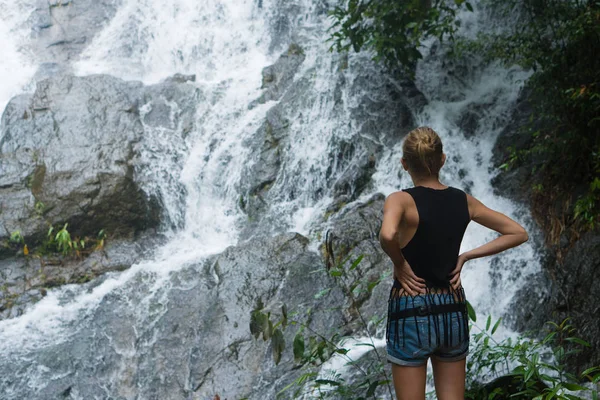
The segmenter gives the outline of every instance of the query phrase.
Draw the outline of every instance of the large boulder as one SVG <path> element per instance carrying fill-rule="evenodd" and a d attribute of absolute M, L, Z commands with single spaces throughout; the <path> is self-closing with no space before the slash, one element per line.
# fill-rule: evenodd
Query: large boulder
<path fill-rule="evenodd" d="M 260 97 L 254 102 L 250 104 L 250 108 L 257 104 L 262 104 L 268 101 L 274 100 L 278 100 L 287 89 L 293 81 L 294 76 L 305 58 L 304 50 L 298 44 L 291 44 L 286 52 L 283 53 L 274 64 L 264 68 L 262 72 L 262 88 L 264 90 Z"/>
<path fill-rule="evenodd" d="M 156 85 L 145 87 L 139 82 L 128 82 L 105 75 L 82 77 L 62 75 L 40 81 L 33 95 L 21 95 L 10 101 L 3 115 L 0 136 L 0 242 L 5 250 L 11 233 L 19 231 L 29 244 L 42 243 L 50 226 L 69 223 L 69 230 L 80 236 L 95 235 L 102 229 L 112 237 L 127 236 L 157 226 L 160 220 L 160 197 L 150 196 L 143 190 L 139 181 L 147 178 L 137 176 L 136 169 L 145 162 L 144 153 L 153 130 L 169 130 L 172 142 L 183 142 L 182 136 L 192 128 L 195 105 L 200 97 L 199 91 L 192 85 L 172 79 Z"/>
<path fill-rule="evenodd" d="M 389 258 L 382 249 L 379 240 L 379 233 L 383 217 L 383 205 L 386 198 L 382 193 L 377 193 L 364 202 L 355 202 L 335 212 L 335 205 L 326 213 L 323 227 L 325 228 L 325 239 L 321 247 L 322 256 L 326 265 L 331 268 L 342 265 L 345 271 L 342 288 L 346 290 L 346 303 L 344 308 L 347 320 L 352 322 L 353 331 L 360 328 L 360 315 L 366 321 L 375 320 L 379 322 L 370 326 L 370 333 L 374 335 L 377 331 L 382 329 L 387 309 L 387 303 L 392 281 L 392 264 Z M 361 261 L 352 269 L 353 263 L 360 257 Z"/>
<path fill-rule="evenodd" d="M 589 367 L 600 365 L 600 330 L 599 307 L 597 301 L 600 291 L 600 279 L 595 275 L 600 265 L 600 234 L 596 232 L 586 232 L 566 254 L 561 262 L 551 255 L 544 257 L 543 269 L 539 274 L 531 279 L 531 283 L 518 292 L 511 308 L 512 312 L 508 319 L 517 330 L 524 331 L 539 332 L 542 337 L 551 327 L 548 322 L 560 323 L 567 318 L 571 318 L 570 323 L 575 329 L 574 335 L 590 343 L 590 348 L 578 348 L 585 351 L 570 355 L 566 358 L 568 367 L 579 372 Z"/>

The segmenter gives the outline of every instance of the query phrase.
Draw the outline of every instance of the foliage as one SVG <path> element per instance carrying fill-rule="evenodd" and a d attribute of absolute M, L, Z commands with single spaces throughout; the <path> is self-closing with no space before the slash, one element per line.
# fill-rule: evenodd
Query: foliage
<path fill-rule="evenodd" d="M 348 400 L 374 398 L 377 389 L 381 388 L 392 396 L 391 378 L 385 368 L 385 363 L 377 351 L 373 351 L 376 359 L 371 362 L 353 359 L 350 355 L 349 338 L 336 333 L 329 337 L 312 329 L 308 323 L 301 319 L 293 319 L 297 314 L 288 315 L 284 304 L 281 317 L 278 322 L 271 321 L 271 313 L 262 311 L 263 305 L 260 301 L 251 315 L 250 330 L 257 340 L 262 333 L 264 341 L 270 337 L 274 361 L 277 365 L 281 359 L 281 354 L 285 349 L 283 336 L 274 341 L 274 332 L 280 333 L 287 326 L 298 326 L 292 345 L 293 357 L 297 368 L 301 368 L 303 372 L 299 377 L 279 392 L 279 397 L 294 388 L 293 399 L 307 393 L 316 398 L 340 397 Z M 380 323 L 384 318 L 376 318 L 372 321 L 367 322 L 360 311 L 357 296 L 366 291 L 371 292 L 386 275 L 369 282 L 361 282 L 351 277 L 363 259 L 363 254 L 351 261 L 351 255 L 329 269 L 328 273 L 342 289 L 350 301 L 350 307 L 358 316 L 361 330 L 367 332 L 369 338 L 366 342 L 353 344 L 357 346 L 366 346 L 375 350 L 374 338 L 369 333 L 369 322 Z M 337 371 L 325 371 L 321 374 L 317 373 L 333 355 L 343 358 L 353 373 L 352 380 Z M 325 295 L 328 290 L 314 294 L 316 299 Z"/>
<path fill-rule="evenodd" d="M 278 397 L 294 390 L 291 396 L 296 399 L 306 394 L 313 398 L 374 399 L 386 392 L 393 399 L 391 380 L 384 361 L 376 350 L 369 326 L 360 312 L 355 295 L 362 290 L 371 291 L 385 276 L 374 282 L 359 282 L 349 277 L 363 259 L 362 254 L 350 262 L 350 257 L 329 269 L 328 273 L 343 289 L 357 313 L 361 330 L 367 334 L 369 339 L 357 344 L 336 333 L 329 337 L 315 331 L 303 320 L 295 319 L 295 314 L 289 313 L 284 303 L 279 317 L 273 317 L 260 300 L 251 316 L 250 331 L 257 340 L 261 335 L 265 341 L 270 339 L 273 358 L 276 365 L 280 363 L 286 345 L 283 334 L 290 326 L 298 326 L 292 345 L 294 369 L 301 369 L 302 373 L 292 382 L 278 393 Z M 493 336 L 501 325 L 501 319 L 494 321 L 489 315 L 484 329 L 476 325 L 477 317 L 474 308 L 468 303 L 470 330 L 477 329 L 478 333 L 472 334 L 471 348 L 467 364 L 467 391 L 465 395 L 467 399 L 535 399 L 539 400 L 560 399 L 574 400 L 584 393 L 591 393 L 593 399 L 598 399 L 598 388 L 594 389 L 581 385 L 582 381 L 597 385 L 600 380 L 600 367 L 591 368 L 576 376 L 566 371 L 563 362 L 565 357 L 579 349 L 573 349 L 567 345 L 589 347 L 588 343 L 574 336 L 574 328 L 567 319 L 560 324 L 549 323 L 552 328 L 542 341 L 521 336 L 515 339 L 509 338 L 498 342 Z M 334 356 L 344 358 L 353 372 L 329 370 L 324 372 L 325 363 Z M 352 358 L 350 351 L 353 346 L 366 346 L 372 348 L 374 357 Z M 326 295 L 327 289 L 315 294 L 315 299 Z M 378 324 L 384 318 L 375 318 L 374 322 Z"/>
<path fill-rule="evenodd" d="M 331 35 L 329 40 L 333 42 L 330 50 L 345 51 L 352 49 L 357 52 L 366 49 L 374 51 L 374 59 L 383 62 L 390 68 L 403 68 L 409 75 L 413 73 L 416 62 L 423 57 L 420 50 L 422 42 L 429 37 L 436 37 L 442 42 L 446 36 L 452 39 L 461 22 L 455 16 L 464 4 L 467 9 L 472 10 L 471 4 L 464 0 L 456 0 L 449 2 L 442 0 L 409 0 L 403 1 L 349 0 L 344 7 L 337 6 L 330 13 L 333 22 L 330 28 Z"/>
<path fill-rule="evenodd" d="M 67 229 L 68 223 L 65 223 L 63 227 L 54 234 L 54 228 L 50 227 L 47 234 L 47 240 L 44 244 L 44 249 L 46 252 L 59 253 L 65 256 L 70 256 L 81 257 L 94 251 L 103 249 L 106 237 L 104 230 L 100 230 L 96 238 L 92 239 L 88 237 L 80 238 L 78 237 L 72 238 L 70 233 Z"/>
<path fill-rule="evenodd" d="M 549 321 L 550 328 L 542 341 L 520 336 L 515 339 L 509 337 L 499 342 L 492 337 L 500 325 L 501 319 L 492 324 L 492 319 L 488 315 L 485 328 L 481 328 L 472 321 L 471 325 L 479 331 L 472 335 L 472 347 L 467 364 L 467 399 L 502 399 L 506 398 L 517 399 L 581 399 L 581 395 L 589 392 L 593 396 L 598 396 L 598 387 L 594 390 L 588 387 L 582 386 L 580 382 L 596 384 L 600 381 L 600 367 L 594 367 L 582 372 L 579 377 L 565 370 L 563 362 L 566 356 L 572 353 L 581 351 L 581 347 L 591 347 L 588 343 L 574 336 L 575 329 L 566 318 L 560 325 Z M 492 380 L 484 385 L 484 381 Z M 574 344 L 579 347 L 568 346 Z"/>
<path fill-rule="evenodd" d="M 576 200 L 572 218 L 586 229 L 593 229 L 598 226 L 600 215 L 600 124 L 600 58 L 596 56 L 600 50 L 600 1 L 500 0 L 489 0 L 488 4 L 493 12 L 505 21 L 506 29 L 500 32 L 481 33 L 476 41 L 464 40 L 459 45 L 484 56 L 489 60 L 499 60 L 508 65 L 517 64 L 534 72 L 527 85 L 533 89 L 533 111 L 531 123 L 524 127 L 524 134 L 530 135 L 529 145 L 522 149 L 510 149 L 509 162 L 503 166 L 510 167 L 525 163 L 532 164 L 539 177 L 534 184 L 559 192 L 570 193 L 582 186 L 586 188 Z"/>
<path fill-rule="evenodd" d="M 100 230 L 96 238 L 82 237 L 72 237 L 70 232 L 67 229 L 69 223 L 65 223 L 56 233 L 54 227 L 50 226 L 46 236 L 46 240 L 40 245 L 36 247 L 34 251 L 30 250 L 25 241 L 25 237 L 18 231 L 13 232 L 9 239 L 9 243 L 22 248 L 23 255 L 28 256 L 32 253 L 33 257 L 40 258 L 45 255 L 60 254 L 64 256 L 76 257 L 79 258 L 96 250 L 102 250 L 105 244 L 106 234 L 104 230 Z"/>
<path fill-rule="evenodd" d="M 20 231 L 15 231 L 11 233 L 9 240 L 10 243 L 17 244 L 24 244 L 24 239 Z"/>
<path fill-rule="evenodd" d="M 426 38 L 449 39 L 451 54 L 459 56 L 468 53 L 483 57 L 490 62 L 499 61 L 507 65 L 518 65 L 533 72 L 527 84 L 534 92 L 532 96 L 533 109 L 531 123 L 524 127 L 522 133 L 530 138 L 529 143 L 522 149 L 511 148 L 509 158 L 502 168 L 509 169 L 522 164 L 531 165 L 534 188 L 544 188 L 544 191 L 534 191 L 536 207 L 542 209 L 541 215 L 552 215 L 554 205 L 545 192 L 563 193 L 557 197 L 569 205 L 568 194 L 575 193 L 574 208 L 565 207 L 577 230 L 596 229 L 600 224 L 600 192 L 597 181 L 600 174 L 600 56 L 600 0 L 557 1 L 553 0 L 482 0 L 479 4 L 482 11 L 495 16 L 487 31 L 482 31 L 476 39 L 458 36 L 457 30 L 461 23 L 457 13 L 463 6 L 472 11 L 472 5 L 463 0 L 448 1 L 414 0 L 405 1 L 385 0 L 348 0 L 345 6 L 335 7 L 330 13 L 333 20 L 330 30 L 331 51 L 369 50 L 392 71 L 402 69 L 412 75 L 415 64 L 422 56 L 420 49 Z"/>

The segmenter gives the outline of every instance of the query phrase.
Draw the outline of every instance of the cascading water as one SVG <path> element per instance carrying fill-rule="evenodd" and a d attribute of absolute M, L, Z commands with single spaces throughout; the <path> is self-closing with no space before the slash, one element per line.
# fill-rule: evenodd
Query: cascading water
<path fill-rule="evenodd" d="M 391 120 L 385 126 L 365 127 L 364 118 L 381 112 L 380 121 L 385 121 L 387 110 L 369 109 L 365 104 L 389 102 L 382 88 L 399 83 L 387 79 L 365 53 L 346 57 L 328 52 L 326 3 L 306 0 L 291 4 L 276 1 L 186 0 L 122 0 L 115 13 L 71 66 L 77 75 L 102 73 L 150 84 L 176 73 L 195 74 L 201 98 L 196 107 L 195 128 L 180 144 L 170 139 L 179 126 L 168 129 L 145 127 L 147 138 L 135 173 L 147 192 L 159 195 L 166 209 L 170 241 L 156 251 L 152 259 L 141 261 L 123 273 L 111 273 L 82 286 L 69 285 L 52 291 L 20 317 L 0 322 L 0 391 L 5 399 L 86 398 L 206 398 L 212 386 L 200 394 L 191 382 L 181 382 L 181 361 L 154 349 L 157 343 L 169 340 L 170 332 L 160 325 L 174 305 L 172 293 L 194 287 L 184 271 L 237 243 L 249 220 L 238 207 L 245 183 L 258 159 L 260 140 L 255 138 L 268 112 L 278 106 L 285 120 L 286 137 L 279 160 L 277 176 L 265 197 L 268 202 L 260 221 L 243 238 L 293 231 L 312 237 L 311 248 L 317 248 L 322 215 L 335 196 L 332 189 L 371 147 L 380 149 L 371 182 L 355 201 L 363 201 L 376 192 L 388 193 L 413 184 L 405 173 L 398 181 L 400 147 Z M 419 65 L 416 83 L 429 102 L 423 109 L 415 107 L 417 125 L 430 125 L 441 135 L 448 159 L 440 181 L 464 189 L 488 205 L 528 225 L 529 216 L 506 199 L 493 195 L 490 182 L 495 172 L 489 168 L 493 142 L 507 121 L 525 73 L 495 66 L 466 65 L 462 78 L 446 74 L 444 57 L 431 51 Z M 463 283 L 470 301 L 479 313 L 502 316 L 522 278 L 538 269 L 536 256 L 528 244 L 497 257 L 475 260 L 465 266 Z M 0 90 L 0 106 L 27 84 L 34 72 L 36 59 L 18 49 L 27 40 L 23 32 L 28 6 L 24 0 L 0 5 L 4 25 L 0 26 L 10 56 L 0 61 L 0 71 L 22 70 L 20 78 Z M 291 41 L 300 45 L 305 57 L 294 79 L 294 95 L 248 107 L 261 95 L 261 70 L 274 62 Z M 455 123 L 461 114 L 475 107 L 482 109 L 475 132 L 467 139 Z M 495 234 L 472 223 L 466 233 L 462 249 L 476 248 Z M 66 391 L 61 384 L 65 376 L 86 378 L 93 373 L 99 378 Z M 483 22 L 471 13 L 463 17 L 465 33 L 476 32 Z M 337 156 L 348 143 L 358 143 L 351 162 L 341 162 Z M 233 388 L 219 389 L 233 396 L 242 395 Z M 260 398 L 260 388 L 256 388 L 252 398 Z M 191 345 L 181 342 L 177 348 Z M 141 106 L 142 115 L 149 110 Z"/>
<path fill-rule="evenodd" d="M 22 2 L 4 2 L 0 3 L 0 34 L 3 39 L 0 45 L 0 49 L 3 55 L 0 65 L 0 74 L 4 77 L 10 77 L 10 79 L 4 79 L 0 88 L 0 110 L 3 111 L 10 98 L 20 93 L 36 71 L 36 67 L 29 62 L 27 55 L 21 47 L 21 42 L 29 28 L 26 24 L 27 17 L 33 10 L 33 1 L 24 1 Z"/>

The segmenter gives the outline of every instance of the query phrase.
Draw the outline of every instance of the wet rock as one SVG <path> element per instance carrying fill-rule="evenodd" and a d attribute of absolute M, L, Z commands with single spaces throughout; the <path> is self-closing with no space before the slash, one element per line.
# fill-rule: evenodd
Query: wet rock
<path fill-rule="evenodd" d="M 255 149 L 253 158 L 244 169 L 240 183 L 239 207 L 248 217 L 248 223 L 244 227 L 241 237 L 246 238 L 256 234 L 267 234 L 281 231 L 282 221 L 289 220 L 289 215 L 281 215 L 269 207 L 273 202 L 294 201 L 301 197 L 310 198 L 313 203 L 326 196 L 332 197 L 335 204 L 352 201 L 371 189 L 371 178 L 385 150 L 398 144 L 406 134 L 416 126 L 412 113 L 420 111 L 427 101 L 408 79 L 397 79 L 390 76 L 378 65 L 360 55 L 336 55 L 332 62 L 337 71 L 334 76 L 335 86 L 333 93 L 320 93 L 314 77 L 320 72 L 313 68 L 303 69 L 301 75 L 297 73 L 284 90 L 278 90 L 279 101 L 268 112 L 264 123 L 254 136 L 248 139 L 245 144 L 249 148 Z M 311 146 L 327 146 L 329 155 L 325 160 L 311 160 L 308 153 L 306 161 L 297 159 L 295 152 L 311 152 L 310 146 L 302 142 L 303 131 L 312 129 L 334 130 L 334 135 L 324 132 L 328 138 Z M 330 120 L 336 122 L 333 126 L 319 127 L 312 124 L 312 110 L 316 111 L 325 103 L 332 104 Z M 281 165 L 295 165 L 298 170 L 298 175 L 291 174 L 281 175 Z M 311 173 L 306 173 L 305 168 L 312 169 Z"/>
<path fill-rule="evenodd" d="M 66 62 L 75 59 L 90 44 L 94 37 L 116 13 L 122 1 L 118 0 L 37 0 L 35 9 L 29 17 L 28 25 L 32 26 L 32 35 L 34 51 L 40 62 Z"/>
<path fill-rule="evenodd" d="M 154 128 L 171 129 L 180 139 L 193 127 L 194 106 L 200 97 L 197 89 L 190 85 L 169 81 L 146 87 L 138 82 L 127 82 L 105 75 L 82 77 L 61 75 L 40 81 L 34 94 L 18 96 L 8 104 L 2 118 L 0 137 L 0 239 L 5 256 L 11 254 L 6 244 L 11 233 L 19 231 L 29 245 L 39 244 L 44 240 L 49 226 L 68 222 L 70 232 L 80 236 L 95 236 L 102 229 L 113 237 L 128 236 L 159 225 L 161 199 L 143 192 L 136 174 L 148 129 Z"/>
<path fill-rule="evenodd" d="M 550 326 L 545 324 L 549 321 L 560 323 L 567 317 L 571 318 L 570 324 L 577 328 L 574 335 L 591 343 L 591 348 L 579 348 L 582 352 L 568 356 L 566 362 L 569 367 L 580 372 L 585 369 L 600 364 L 600 326 L 598 318 L 600 310 L 597 300 L 600 295 L 600 281 L 596 272 L 600 266 L 600 234 L 592 232 L 586 232 L 567 253 L 562 264 L 552 257 L 548 257 L 543 264 L 543 269 L 527 288 L 522 289 L 515 297 L 513 304 L 514 313 L 509 320 L 515 328 L 521 331 L 532 331 L 544 336 Z"/>
<path fill-rule="evenodd" d="M 382 150 L 382 146 L 368 141 L 356 144 L 351 142 L 341 141 L 338 145 L 338 151 L 330 165 L 332 170 L 344 170 L 333 185 L 333 193 L 335 197 L 345 196 L 349 200 L 354 200 L 367 186 L 370 181 L 371 175 L 376 171 L 376 158 Z"/>
<path fill-rule="evenodd" d="M 263 69 L 262 74 L 262 89 L 265 89 L 261 96 L 254 102 L 249 105 L 250 109 L 257 104 L 262 104 L 268 101 L 274 100 L 278 100 L 288 88 L 292 82 L 295 74 L 305 58 L 304 50 L 297 44 L 291 44 L 286 52 L 284 52 L 274 64 Z"/>
<path fill-rule="evenodd" d="M 379 233 L 383 217 L 383 205 L 386 197 L 378 192 L 364 203 L 356 203 L 343 209 L 328 220 L 329 232 L 329 240 L 322 248 L 322 252 L 327 264 L 335 265 L 346 260 L 347 269 L 355 261 L 362 256 L 360 263 L 352 271 L 348 270 L 346 274 L 348 281 L 359 283 L 354 296 L 355 305 L 347 307 L 348 319 L 355 321 L 353 325 L 355 329 L 360 329 L 360 324 L 357 318 L 359 310 L 366 322 L 375 319 L 380 323 L 372 324 L 369 328 L 371 334 L 375 335 L 376 330 L 384 328 L 381 324 L 387 312 L 387 303 L 392 281 L 391 275 L 393 270 L 391 261 L 382 249 L 379 240 Z"/>
<path fill-rule="evenodd" d="M 502 169 L 501 165 L 510 161 L 511 149 L 523 149 L 531 144 L 531 135 L 523 132 L 523 128 L 527 125 L 532 111 L 531 89 L 524 88 L 519 97 L 510 121 L 499 135 L 493 149 L 492 163 L 499 169 L 499 173 L 492 181 L 492 185 L 497 194 L 509 197 L 520 202 L 529 203 L 529 188 L 532 176 L 533 165 L 522 166 L 519 168 L 511 168 L 507 170 Z"/>
<path fill-rule="evenodd" d="M 562 263 L 555 256 L 556 247 L 545 244 L 546 240 L 542 237 L 532 236 L 536 250 L 541 256 L 542 271 L 530 279 L 530 283 L 517 293 L 510 308 L 513 311 L 504 317 L 516 330 L 534 332 L 542 337 L 546 331 L 546 322 L 551 321 L 559 323 L 567 317 L 572 317 L 571 323 L 577 330 L 575 335 L 593 344 L 592 347 L 579 354 L 571 356 L 567 359 L 567 364 L 570 369 L 580 371 L 586 368 L 600 364 L 600 327 L 597 316 L 599 309 L 597 304 L 599 283 L 595 272 L 600 265 L 600 233 L 591 231 L 584 234 L 569 249 L 564 234 L 559 244 L 564 251 Z M 531 145 L 531 135 L 521 129 L 529 125 L 534 97 L 530 89 L 526 87 L 522 92 L 512 117 L 512 121 L 500 135 L 494 147 L 493 161 L 496 167 L 508 161 L 510 153 L 509 147 L 514 147 L 518 151 Z M 534 177 L 532 172 L 541 161 L 533 159 L 530 163 L 511 168 L 507 171 L 501 170 L 492 182 L 496 192 L 532 208 L 531 198 L 531 182 Z M 533 129 L 540 129 L 541 122 L 533 121 Z M 548 237 L 553 233 L 543 231 L 543 236 Z"/>
<path fill-rule="evenodd" d="M 249 331 L 250 316 L 259 299 L 273 316 L 280 315 L 282 303 L 286 304 L 290 313 L 297 312 L 292 318 L 301 320 L 317 331 L 328 334 L 343 324 L 342 314 L 330 305 L 340 303 L 342 295 L 327 275 L 318 254 L 308 250 L 308 239 L 292 233 L 266 239 L 254 240 L 227 250 L 205 262 L 201 262 L 171 273 L 164 284 L 156 288 L 156 298 L 149 301 L 147 289 L 154 284 L 151 275 L 141 273 L 130 282 L 136 290 L 130 287 L 108 293 L 80 329 L 73 329 L 68 340 L 37 348 L 25 358 L 19 358 L 19 369 L 7 358 L 0 365 L 2 387 L 21 398 L 28 398 L 32 391 L 24 383 L 32 379 L 28 371 L 37 370 L 46 384 L 36 389 L 38 398 L 55 398 L 68 389 L 86 398 L 102 397 L 109 393 L 134 393 L 142 398 L 179 399 L 196 399 L 213 398 L 216 392 L 223 398 L 241 398 L 258 399 L 271 398 L 301 372 L 293 367 L 291 344 L 299 326 L 287 326 L 284 337 L 287 347 L 278 366 L 273 363 L 270 342 L 254 338 Z M 149 312 L 156 317 L 151 324 L 139 318 L 139 312 Z M 317 300 L 315 294 L 327 287 L 332 290 Z"/>
<path fill-rule="evenodd" d="M 122 271 L 129 268 L 137 261 L 150 255 L 154 249 L 164 241 L 163 237 L 155 235 L 151 231 L 139 236 L 136 241 L 122 240 L 110 240 L 104 248 L 94 251 L 88 256 L 80 260 L 74 257 L 66 257 L 51 254 L 33 257 L 19 257 L 0 260 L 0 319 L 12 318 L 21 315 L 27 307 L 38 301 L 52 288 L 68 284 L 79 284 L 87 282 L 110 271 Z"/>

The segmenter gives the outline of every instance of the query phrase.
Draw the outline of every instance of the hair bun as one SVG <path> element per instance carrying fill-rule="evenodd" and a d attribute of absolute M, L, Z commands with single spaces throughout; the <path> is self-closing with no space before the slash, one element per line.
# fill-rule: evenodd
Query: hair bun
<path fill-rule="evenodd" d="M 437 133 L 431 127 L 419 127 L 407 133 L 403 146 L 403 157 L 407 164 L 409 169 L 414 173 L 418 175 L 437 175 L 442 165 L 442 160 L 443 148 L 441 140 Z"/>

